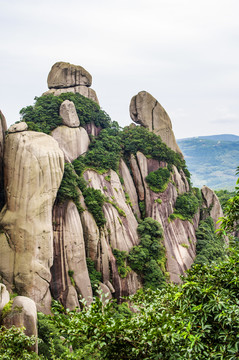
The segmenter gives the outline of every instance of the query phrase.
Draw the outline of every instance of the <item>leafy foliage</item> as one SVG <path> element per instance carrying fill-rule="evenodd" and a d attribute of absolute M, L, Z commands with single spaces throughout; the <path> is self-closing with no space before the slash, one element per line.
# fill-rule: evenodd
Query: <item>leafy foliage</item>
<path fill-rule="evenodd" d="M 121 135 L 123 140 L 124 146 L 124 154 L 126 158 L 130 156 L 130 154 L 136 154 L 138 150 L 145 155 L 151 157 L 160 161 L 165 161 L 169 164 L 173 164 L 179 169 L 185 170 L 186 168 L 185 162 L 178 153 L 175 152 L 164 144 L 159 136 L 149 131 L 145 128 L 140 126 L 132 127 L 125 127 Z"/>
<path fill-rule="evenodd" d="M 165 189 L 168 183 L 170 176 L 170 171 L 166 168 L 159 168 L 159 169 L 153 172 L 150 172 L 148 176 L 146 176 L 145 180 L 149 185 L 150 189 L 155 192 L 163 192 Z"/>
<path fill-rule="evenodd" d="M 52 316 L 46 315 L 42 313 L 38 313 L 38 337 L 41 341 L 39 343 L 38 347 L 38 351 L 39 355 L 43 355 L 46 359 L 52 359 L 52 344 L 53 344 L 55 355 L 58 357 L 62 356 L 61 355 L 66 349 L 63 345 L 57 330 L 52 320 Z"/>
<path fill-rule="evenodd" d="M 232 233 L 239 230 L 239 177 L 237 180 L 237 185 L 235 188 L 236 194 L 226 202 L 224 209 L 224 217 L 220 219 L 221 223 L 221 230 L 225 235 L 225 231 L 226 232 Z M 238 166 L 236 173 L 238 176 L 239 172 L 239 168 Z"/>
<path fill-rule="evenodd" d="M 162 231 L 160 224 L 156 221 L 151 218 L 147 218 L 140 223 L 137 229 L 138 233 L 140 237 L 140 244 L 132 248 L 129 253 L 128 258 L 129 263 L 131 268 L 135 271 L 141 275 L 145 288 L 149 288 L 156 289 L 162 286 L 165 282 L 165 276 L 162 271 L 162 269 L 165 270 L 165 264 L 166 260 L 165 255 L 165 251 L 164 247 L 162 243 L 163 238 Z"/>
<path fill-rule="evenodd" d="M 29 359 L 40 359 L 35 352 L 31 351 L 30 349 L 36 342 L 37 338 L 33 336 L 29 337 L 24 334 L 24 328 L 19 328 L 12 326 L 9 330 L 3 326 L 0 329 L 0 359 L 5 360 L 16 360 L 20 359 L 24 360 Z"/>
<path fill-rule="evenodd" d="M 171 360 L 175 359 L 186 360 L 198 359 L 202 360 L 215 359 L 233 360 L 239 357 L 239 343 L 238 339 L 239 325 L 238 299 L 239 287 L 239 255 L 238 251 L 232 251 L 231 256 L 216 266 L 209 266 L 197 265 L 189 271 L 182 285 L 168 285 L 162 289 L 142 291 L 130 298 L 130 306 L 138 310 L 130 316 L 120 316 L 116 313 L 114 301 L 106 301 L 104 307 L 101 298 L 94 298 L 93 302 L 88 308 L 84 306 L 81 312 L 70 312 L 63 314 L 55 307 L 53 311 L 55 315 L 54 320 L 62 335 L 68 334 L 68 341 L 73 347 L 72 359 L 105 359 L 109 360 L 120 359 L 160 359 Z"/>
<path fill-rule="evenodd" d="M 106 222 L 106 221 L 102 207 L 105 201 L 105 198 L 103 194 L 102 194 L 100 190 L 92 188 L 86 188 L 83 192 L 85 203 L 88 209 L 92 214 L 95 220 L 98 227 L 103 227 Z"/>
<path fill-rule="evenodd" d="M 190 193 L 185 193 L 177 197 L 175 205 L 175 210 L 173 214 L 171 214 L 169 218 L 172 220 L 178 217 L 183 220 L 191 220 L 197 211 L 199 207 L 199 201 L 197 197 L 192 193 L 194 192 L 188 192 Z"/>
<path fill-rule="evenodd" d="M 209 264 L 213 261 L 219 262 L 225 258 L 226 254 L 225 243 L 224 239 L 220 236 L 215 236 L 215 229 L 212 217 L 208 217 L 206 220 L 202 220 L 199 225 L 198 229 L 196 231 L 197 244 L 196 245 L 196 251 L 197 255 L 195 259 L 195 264 Z"/>
<path fill-rule="evenodd" d="M 83 209 L 80 204 L 79 199 L 79 195 L 80 197 L 79 190 L 78 192 L 77 187 L 79 179 L 77 175 L 74 170 L 74 167 L 71 165 L 73 164 L 65 163 L 63 178 L 59 190 L 58 188 L 57 198 L 57 202 L 62 203 L 67 200 L 72 200 L 75 204 L 77 208 L 80 213 L 84 210 Z"/>
<path fill-rule="evenodd" d="M 116 259 L 117 269 L 118 267 L 118 272 L 121 278 L 125 278 L 130 271 L 131 271 L 130 267 L 126 265 L 127 256 L 128 256 L 127 252 L 125 251 L 120 251 L 120 250 L 115 248 L 114 250 L 113 248 L 113 255 L 114 255 Z"/>
<path fill-rule="evenodd" d="M 228 200 L 236 195 L 236 192 L 234 191 L 230 191 L 223 189 L 225 190 L 222 190 L 214 191 L 217 196 L 219 200 L 223 211 L 224 211 L 226 204 Z"/>
<path fill-rule="evenodd" d="M 83 96 L 78 93 L 64 93 L 58 96 L 54 96 L 53 94 L 44 95 L 40 97 L 35 97 L 35 104 L 32 106 L 28 106 L 20 110 L 20 114 L 23 121 L 27 122 L 29 130 L 40 131 L 49 134 L 55 128 L 62 125 L 62 120 L 59 115 L 59 111 L 61 103 L 66 100 L 69 100 L 73 102 L 75 106 L 77 114 L 79 118 L 81 126 L 85 127 L 84 126 L 89 123 L 92 122 L 98 127 L 106 128 L 110 126 L 111 121 L 109 116 L 105 112 L 100 109 L 99 105 L 90 99 Z"/>
<path fill-rule="evenodd" d="M 90 258 L 86 258 L 86 260 L 89 276 L 91 284 L 94 293 L 99 284 L 102 280 L 102 276 L 101 272 L 100 272 L 95 269 L 95 265 L 93 260 Z"/>

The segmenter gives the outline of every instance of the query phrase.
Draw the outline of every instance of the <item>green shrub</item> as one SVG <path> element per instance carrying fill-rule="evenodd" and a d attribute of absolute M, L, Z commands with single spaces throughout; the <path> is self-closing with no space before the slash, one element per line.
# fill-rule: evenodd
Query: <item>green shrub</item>
<path fill-rule="evenodd" d="M 101 272 L 99 272 L 95 269 L 95 265 L 94 261 L 90 258 L 86 258 L 86 260 L 89 276 L 91 284 L 93 291 L 93 293 L 95 293 L 97 286 L 98 288 L 99 282 L 102 282 L 102 276 Z"/>
<path fill-rule="evenodd" d="M 54 129 L 62 124 L 62 120 L 59 115 L 59 111 L 61 103 L 65 100 L 69 100 L 73 102 L 75 106 L 77 114 L 79 118 L 81 126 L 84 126 L 92 121 L 97 127 L 107 128 L 111 125 L 111 121 L 109 116 L 105 112 L 100 109 L 99 105 L 90 99 L 83 96 L 78 93 L 64 93 L 58 96 L 54 96 L 53 94 L 44 95 L 40 97 L 35 97 L 35 102 L 33 106 L 28 106 L 20 110 L 20 114 L 23 121 L 27 122 L 29 130 L 40 131 L 49 134 Z"/>
<path fill-rule="evenodd" d="M 214 261 L 219 262 L 225 259 L 226 253 L 225 242 L 222 236 L 215 234 L 215 229 L 213 220 L 210 216 L 205 220 L 200 221 L 198 229 L 196 231 L 196 236 L 197 240 L 196 247 L 196 253 L 195 264 L 209 264 Z"/>
<path fill-rule="evenodd" d="M 151 218 L 146 218 L 139 224 L 137 230 L 140 237 L 140 241 L 139 245 L 133 247 L 130 251 L 128 257 L 129 264 L 131 268 L 139 274 L 142 278 L 144 287 L 149 288 L 155 289 L 162 286 L 165 282 L 165 276 L 161 270 L 165 270 L 166 257 L 165 254 L 165 249 L 162 242 L 163 240 L 163 232 L 160 224 L 156 221 Z"/>
<path fill-rule="evenodd" d="M 170 175 L 170 171 L 166 168 L 159 168 L 159 169 L 153 172 L 150 172 L 149 174 L 145 179 L 149 186 L 152 191 L 157 192 L 162 192 L 166 190 L 167 185 L 169 181 Z"/>
<path fill-rule="evenodd" d="M 38 347 L 38 351 L 39 355 L 43 355 L 46 359 L 52 359 L 51 347 L 51 340 L 53 343 L 54 348 L 55 352 L 55 356 L 60 357 L 62 353 L 66 350 L 66 347 L 65 347 L 60 339 L 60 336 L 58 331 L 51 316 L 47 315 L 45 315 L 42 313 L 38 313 L 38 323 L 37 321 L 38 329 L 38 336 L 41 341 L 39 343 Z"/>
<path fill-rule="evenodd" d="M 85 203 L 88 209 L 92 214 L 99 228 L 103 227 L 106 222 L 106 221 L 102 207 L 105 201 L 105 198 L 103 194 L 102 194 L 100 190 L 92 188 L 86 188 L 83 192 Z"/>
<path fill-rule="evenodd" d="M 115 256 L 118 272 L 121 278 L 125 278 L 131 270 L 132 269 L 128 266 L 126 264 L 127 259 L 128 255 L 126 251 L 120 251 L 120 250 L 115 248 L 114 250 L 113 248 L 113 255 Z"/>
<path fill-rule="evenodd" d="M 24 334 L 24 328 L 18 328 L 14 326 L 8 329 L 1 325 L 0 330 L 0 359 L 7 360 L 13 360 L 42 359 L 42 357 L 40 357 L 34 352 L 30 350 L 33 345 L 35 345 L 37 338 L 33 336 L 29 337 Z"/>
<path fill-rule="evenodd" d="M 80 194 L 77 188 L 78 182 L 79 182 L 79 178 L 75 172 L 74 169 L 73 165 L 68 163 L 65 163 L 63 178 L 59 189 L 58 190 L 56 201 L 59 203 L 62 203 L 67 200 L 72 200 L 75 204 L 80 214 L 83 210 L 84 210 L 80 204 L 79 199 Z"/>
<path fill-rule="evenodd" d="M 149 131 L 145 128 L 141 126 L 131 128 L 126 126 L 121 134 L 124 152 L 124 157 L 129 158 L 131 154 L 136 154 L 138 150 L 146 156 L 150 157 L 159 161 L 166 161 L 170 165 L 175 165 L 179 170 L 182 169 L 186 172 L 186 167 L 185 162 L 179 154 L 175 152 L 162 142 L 161 138 L 155 134 Z M 190 174 L 188 173 L 188 174 L 190 178 Z"/>
<path fill-rule="evenodd" d="M 176 201 L 175 208 L 175 213 L 179 213 L 181 215 L 186 219 L 192 219 L 195 214 L 198 210 L 199 206 L 199 202 L 196 196 L 192 193 L 185 193 L 183 194 L 178 196 Z"/>

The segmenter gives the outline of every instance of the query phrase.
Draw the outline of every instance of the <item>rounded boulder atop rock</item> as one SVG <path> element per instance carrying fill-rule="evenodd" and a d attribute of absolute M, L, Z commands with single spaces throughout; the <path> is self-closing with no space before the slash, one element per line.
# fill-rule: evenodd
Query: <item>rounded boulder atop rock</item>
<path fill-rule="evenodd" d="M 74 127 L 79 127 L 80 123 L 75 107 L 74 103 L 72 101 L 66 100 L 61 104 L 60 109 L 60 115 L 62 118 L 62 122 L 65 126 L 76 128 Z"/>
<path fill-rule="evenodd" d="M 92 76 L 82 67 L 78 65 L 74 65 L 66 62 L 56 62 L 52 67 L 48 76 L 48 77 L 47 81 L 49 89 L 54 88 L 64 88 L 77 86 L 82 85 L 90 87 L 92 83 Z"/>

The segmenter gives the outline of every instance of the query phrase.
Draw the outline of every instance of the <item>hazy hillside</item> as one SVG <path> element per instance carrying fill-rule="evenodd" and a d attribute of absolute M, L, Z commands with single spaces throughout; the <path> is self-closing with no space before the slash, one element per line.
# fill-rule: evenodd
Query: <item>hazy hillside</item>
<path fill-rule="evenodd" d="M 198 137 L 181 139 L 177 140 L 178 143 L 185 157 L 189 170 L 192 175 L 192 179 L 194 186 L 200 187 L 206 185 L 213 189 L 232 189 L 235 187 L 236 179 L 235 172 L 236 168 L 239 164 L 239 136 L 228 134 L 221 135 L 203 136 Z"/>

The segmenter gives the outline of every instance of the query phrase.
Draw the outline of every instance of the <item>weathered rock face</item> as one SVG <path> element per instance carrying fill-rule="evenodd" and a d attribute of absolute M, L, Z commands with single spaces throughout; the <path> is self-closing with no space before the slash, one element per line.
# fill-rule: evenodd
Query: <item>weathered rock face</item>
<path fill-rule="evenodd" d="M 0 215 L 0 222 L 6 234 L 1 234 L 0 272 L 2 281 L 8 285 L 10 289 L 14 286 L 17 293 L 30 297 L 37 303 L 39 310 L 49 311 L 51 300 L 49 289 L 49 283 L 51 278 L 50 271 L 53 261 L 52 207 L 63 175 L 64 167 L 64 159 L 63 154 L 55 140 L 46 134 L 28 131 L 9 134 L 5 143 L 4 168 L 6 199 L 6 204 Z"/>
<path fill-rule="evenodd" d="M 220 217 L 223 217 L 223 214 L 221 206 L 217 196 L 216 195 L 213 190 L 212 190 L 206 186 L 203 186 L 201 192 L 202 190 L 203 200 L 204 198 L 204 203 L 203 207 L 208 209 L 209 210 L 209 214 L 212 218 L 213 219 L 215 228 L 217 229 L 220 227 L 220 223 L 217 223 Z"/>
<path fill-rule="evenodd" d="M 66 307 L 72 310 L 77 306 L 79 306 L 78 295 L 86 299 L 89 304 L 92 299 L 92 291 L 86 261 L 85 246 L 82 226 L 80 217 L 77 209 L 75 205 L 72 201 L 67 201 L 63 204 L 54 205 L 53 214 L 54 236 L 54 261 L 51 270 L 52 275 L 51 286 L 51 291 L 54 298 L 61 301 Z"/>
<path fill-rule="evenodd" d="M 172 222 L 168 222 L 169 215 L 173 213 L 178 194 L 188 191 L 189 187 L 187 180 L 183 172 L 179 172 L 174 167 L 173 180 L 176 184 L 176 188 L 170 181 L 167 188 L 163 193 L 157 194 L 150 189 L 145 179 L 150 172 L 156 170 L 160 167 L 164 167 L 167 165 L 162 162 L 160 163 L 156 160 L 146 158 L 141 152 L 137 152 L 136 158 L 132 156 L 131 159 L 130 164 L 139 200 L 144 200 L 146 217 L 151 217 L 156 220 L 162 225 L 164 232 L 164 242 L 166 250 L 167 264 L 167 270 L 170 275 L 170 279 L 175 282 L 180 282 L 180 277 L 186 270 L 190 268 L 196 255 L 196 251 L 195 247 L 196 243 L 195 229 L 197 228 L 199 221 L 199 212 L 194 219 L 194 224 L 188 221 L 184 221 L 177 219 Z"/>
<path fill-rule="evenodd" d="M 48 86 L 50 90 L 44 93 L 43 95 L 52 94 L 58 96 L 63 93 L 68 92 L 79 93 L 84 96 L 94 101 L 99 104 L 97 96 L 94 90 L 90 88 L 92 81 L 92 77 L 83 67 L 64 62 L 56 62 L 52 67 L 50 72 L 48 76 Z"/>
<path fill-rule="evenodd" d="M 13 133 L 25 131 L 27 130 L 28 126 L 25 122 L 19 122 L 21 123 L 14 124 L 9 127 L 8 131 L 9 133 Z"/>
<path fill-rule="evenodd" d="M 83 127 L 77 128 L 72 128 L 64 125 L 58 127 L 52 131 L 51 135 L 58 143 L 61 150 L 63 151 L 66 162 L 72 162 L 81 155 L 87 152 L 90 142 L 89 137 L 86 131 Z"/>
<path fill-rule="evenodd" d="M 60 109 L 60 115 L 62 118 L 63 125 L 74 128 L 80 126 L 80 122 L 78 117 L 77 114 L 74 103 L 68 100 L 66 100 L 61 104 Z"/>
<path fill-rule="evenodd" d="M 64 88 L 77 86 L 82 85 L 87 86 L 91 86 L 92 82 L 92 77 L 83 67 L 64 62 L 58 62 L 53 65 L 49 74 L 48 77 L 47 81 L 49 89 L 54 88 Z"/>
<path fill-rule="evenodd" d="M 109 268 L 111 269 L 112 279 L 112 284 L 115 291 L 115 296 L 118 298 L 134 293 L 141 285 L 136 274 L 132 271 L 127 277 L 123 279 L 119 276 L 115 259 L 111 250 L 116 248 L 120 250 L 129 252 L 130 249 L 139 242 L 137 231 L 138 224 L 131 208 L 129 204 L 127 204 L 124 192 L 118 176 L 116 172 L 112 170 L 102 176 L 93 170 L 88 170 L 84 173 L 84 177 L 88 182 L 90 187 L 100 190 L 114 205 L 110 203 L 106 203 L 103 205 L 103 209 L 106 220 L 106 224 L 99 234 L 99 238 L 98 247 L 95 240 L 94 244 L 91 248 L 91 258 L 96 261 L 97 266 L 97 270 L 102 272 L 103 278 L 103 283 L 107 284 L 108 281 L 111 281 Z M 97 250 L 97 254 L 94 253 L 93 249 Z"/>
<path fill-rule="evenodd" d="M 140 124 L 145 127 L 150 131 L 156 133 L 154 134 L 159 135 L 164 143 L 173 150 L 181 154 L 182 156 L 182 153 L 176 142 L 176 140 L 172 128 L 172 124 L 170 119 L 168 115 L 164 109 L 159 103 L 152 95 L 145 91 L 141 91 L 135 96 L 131 99 L 130 108 L 130 115 L 133 121 Z"/>
<path fill-rule="evenodd" d="M 7 129 L 6 119 L 5 118 L 0 109 L 0 206 L 2 207 L 4 204 L 4 199 L 3 180 L 3 158 L 4 150 L 5 136 L 5 132 Z"/>
<path fill-rule="evenodd" d="M 10 296 L 8 291 L 7 290 L 5 285 L 1 283 L 0 284 L 0 315 L 3 308 L 10 300 Z"/>
<path fill-rule="evenodd" d="M 10 312 L 4 317 L 3 321 L 3 325 L 8 328 L 12 327 L 14 325 L 17 327 L 25 327 L 25 333 L 28 337 L 33 335 L 37 337 L 38 332 L 37 331 L 37 310 L 34 301 L 29 298 L 22 296 L 18 296 L 13 299 L 12 306 Z M 32 348 L 36 353 L 38 347 L 36 342 L 36 345 Z"/>
<path fill-rule="evenodd" d="M 55 89 L 53 88 L 43 93 L 43 95 L 54 94 L 52 95 L 58 96 L 62 94 L 63 93 L 71 92 L 74 93 L 78 93 L 92 100 L 98 104 L 99 106 L 99 101 L 96 93 L 93 89 L 86 86 L 81 85 L 81 86 L 70 87 L 66 88 Z"/>

